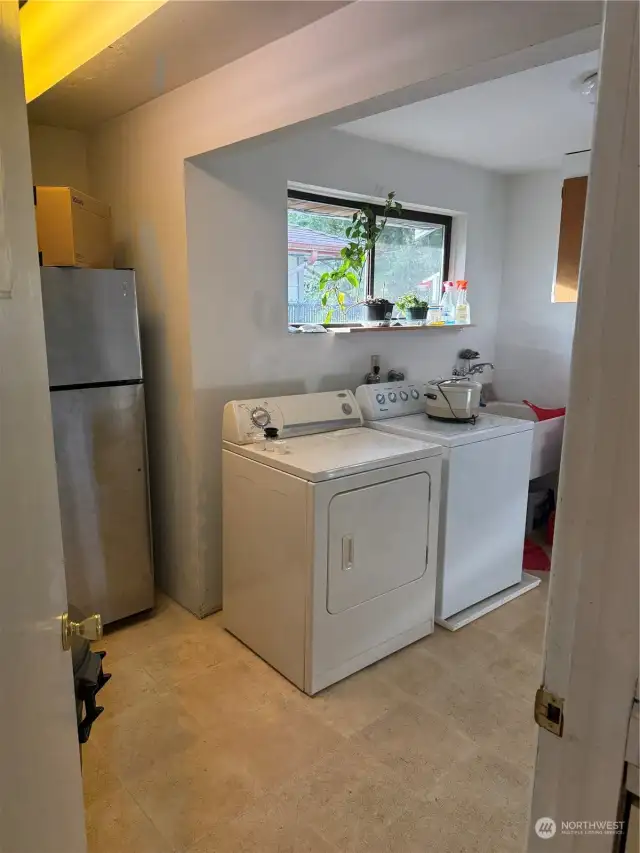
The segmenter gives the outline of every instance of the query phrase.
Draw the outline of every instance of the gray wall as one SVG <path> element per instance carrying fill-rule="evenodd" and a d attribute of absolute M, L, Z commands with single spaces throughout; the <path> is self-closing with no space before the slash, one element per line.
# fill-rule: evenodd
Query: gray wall
<path fill-rule="evenodd" d="M 552 292 L 557 258 L 563 178 L 589 174 L 589 151 L 576 155 L 565 156 L 559 169 L 506 177 L 506 222 L 503 276 L 499 318 L 495 345 L 497 370 L 494 379 L 499 398 L 510 401 L 520 401 L 525 398 L 538 405 L 552 407 L 565 406 L 568 397 L 570 365 L 576 315 L 576 303 L 553 303 Z"/>

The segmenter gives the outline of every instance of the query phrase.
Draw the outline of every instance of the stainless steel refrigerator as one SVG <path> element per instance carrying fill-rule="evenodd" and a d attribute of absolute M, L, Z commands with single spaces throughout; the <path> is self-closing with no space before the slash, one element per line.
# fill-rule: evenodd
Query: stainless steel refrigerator
<path fill-rule="evenodd" d="M 41 278 L 50 388 L 67 585 L 69 603 L 85 614 L 100 612 L 105 624 L 151 608 L 154 593 L 148 491 L 144 393 L 134 271 L 41 267 Z"/>

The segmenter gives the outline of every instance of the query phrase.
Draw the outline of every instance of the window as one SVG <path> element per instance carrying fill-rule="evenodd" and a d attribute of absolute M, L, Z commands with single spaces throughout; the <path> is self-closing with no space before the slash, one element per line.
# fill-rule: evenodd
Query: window
<path fill-rule="evenodd" d="M 392 301 L 404 293 L 419 287 L 424 289 L 425 297 L 432 302 L 439 298 L 443 282 L 448 274 L 452 218 L 447 216 L 403 209 L 400 214 L 395 213 L 389 216 L 386 227 L 365 267 L 359 288 L 345 288 L 346 298 L 344 308 L 332 311 L 331 324 L 359 324 L 364 318 L 363 301 L 369 297 L 384 297 Z M 384 209 L 380 206 L 293 190 L 288 192 L 288 324 L 325 323 L 328 310 L 322 306 L 319 282 L 322 273 L 336 269 L 341 262 L 341 250 L 350 243 L 345 231 L 351 224 L 354 211 L 365 208 L 371 211 L 370 222 L 380 220 Z"/>

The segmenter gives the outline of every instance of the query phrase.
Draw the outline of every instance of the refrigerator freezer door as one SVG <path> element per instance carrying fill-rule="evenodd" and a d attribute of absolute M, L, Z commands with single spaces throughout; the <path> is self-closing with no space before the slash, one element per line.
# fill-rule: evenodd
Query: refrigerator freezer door
<path fill-rule="evenodd" d="M 87 385 L 91 384 L 141 380 L 142 374 L 134 271 L 128 270 L 105 270 L 41 267 L 42 293 L 50 387 Z"/>
<path fill-rule="evenodd" d="M 96 612 L 108 623 L 153 607 L 153 576 L 149 516 L 143 384 L 119 386 L 53 391 L 51 395 L 67 586 L 69 603 L 86 615 Z"/>

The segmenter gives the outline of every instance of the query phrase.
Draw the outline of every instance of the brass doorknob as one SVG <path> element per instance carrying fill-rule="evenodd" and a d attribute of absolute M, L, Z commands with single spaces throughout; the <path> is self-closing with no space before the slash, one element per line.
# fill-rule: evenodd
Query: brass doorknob
<path fill-rule="evenodd" d="M 64 613 L 61 618 L 62 640 L 62 646 L 65 651 L 71 649 L 72 637 L 77 636 L 90 641 L 101 639 L 103 635 L 103 629 L 101 615 L 95 614 L 79 622 L 75 622 L 70 619 L 68 613 Z"/>

